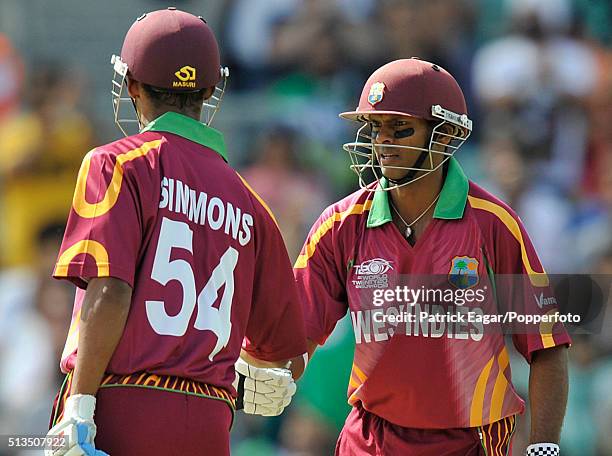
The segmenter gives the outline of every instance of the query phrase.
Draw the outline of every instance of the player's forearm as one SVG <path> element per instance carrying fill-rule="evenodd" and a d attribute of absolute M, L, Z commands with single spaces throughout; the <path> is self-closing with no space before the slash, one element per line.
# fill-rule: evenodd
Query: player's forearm
<path fill-rule="evenodd" d="M 89 284 L 83 304 L 79 326 L 79 339 L 76 364 L 72 383 L 71 394 L 96 394 L 105 371 L 119 341 L 123 333 L 127 318 L 131 299 L 131 288 L 123 282 L 115 279 L 93 279 Z"/>
<path fill-rule="evenodd" d="M 531 411 L 531 430 L 530 443 L 545 442 L 558 443 L 566 407 L 568 390 L 567 349 L 564 345 L 552 348 L 541 350 L 534 353 L 530 369 L 529 388 L 529 396 Z"/>

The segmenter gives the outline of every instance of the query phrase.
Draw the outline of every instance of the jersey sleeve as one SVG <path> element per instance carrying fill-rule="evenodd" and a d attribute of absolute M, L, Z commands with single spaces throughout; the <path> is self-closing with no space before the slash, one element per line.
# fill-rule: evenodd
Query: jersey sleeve
<path fill-rule="evenodd" d="M 281 234 L 271 214 L 265 213 L 259 216 L 255 226 L 256 246 L 255 281 L 253 285 L 253 298 L 243 346 L 244 350 L 257 359 L 268 361 L 282 361 L 303 355 L 307 351 L 302 310 L 293 275 L 290 260 Z"/>
<path fill-rule="evenodd" d="M 337 240 L 337 232 L 333 229 L 334 212 L 333 208 L 328 208 L 313 225 L 294 267 L 294 274 L 302 300 L 307 338 L 322 346 L 333 331 L 337 322 L 347 313 L 348 305 L 341 263 L 340 244 Z"/>
<path fill-rule="evenodd" d="M 103 150 L 94 150 L 84 158 L 78 176 L 71 209 L 59 255 L 53 274 L 54 278 L 70 280 L 80 288 L 86 288 L 89 279 L 100 277 L 114 277 L 124 281 L 133 287 L 135 271 L 142 238 L 141 212 L 136 185 L 132 176 L 112 154 Z"/>
<path fill-rule="evenodd" d="M 520 218 L 515 214 L 508 211 L 495 227 L 495 251 L 494 270 L 501 280 L 496 280 L 498 301 L 503 312 L 513 312 L 520 316 L 549 319 L 547 321 L 536 322 L 521 321 L 517 318 L 507 327 L 511 331 L 514 346 L 530 364 L 534 351 L 561 345 L 571 345 L 571 340 L 562 322 L 554 322 L 558 310 L 555 297 L 547 275 Z"/>

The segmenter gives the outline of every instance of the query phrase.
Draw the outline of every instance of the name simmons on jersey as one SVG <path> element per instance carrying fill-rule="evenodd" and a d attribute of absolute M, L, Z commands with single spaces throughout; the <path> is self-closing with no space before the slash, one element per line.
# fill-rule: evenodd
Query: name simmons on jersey
<path fill-rule="evenodd" d="M 226 202 L 215 196 L 210 196 L 206 193 L 191 188 L 180 180 L 164 177 L 161 182 L 161 197 L 159 206 L 160 210 L 165 208 L 172 212 L 183 214 L 192 222 L 208 227 L 213 230 L 222 230 L 240 243 L 243 247 L 251 240 L 254 221 L 253 216 L 228 202 Z"/>

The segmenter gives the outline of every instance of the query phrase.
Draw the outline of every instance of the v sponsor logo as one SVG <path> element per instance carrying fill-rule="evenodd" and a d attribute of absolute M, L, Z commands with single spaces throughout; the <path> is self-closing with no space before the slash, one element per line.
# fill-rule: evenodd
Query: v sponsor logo
<path fill-rule="evenodd" d="M 538 296 L 534 294 L 534 298 L 539 308 L 542 309 L 544 306 L 557 305 L 557 301 L 555 297 L 545 297 L 543 292 L 541 292 L 539 296 Z"/>

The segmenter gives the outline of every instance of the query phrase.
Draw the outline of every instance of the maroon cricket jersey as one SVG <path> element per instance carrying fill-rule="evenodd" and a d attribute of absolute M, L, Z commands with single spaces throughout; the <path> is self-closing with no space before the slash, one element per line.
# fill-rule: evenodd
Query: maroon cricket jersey
<path fill-rule="evenodd" d="M 352 320 L 356 343 L 353 366 L 348 387 L 349 404 L 362 405 L 365 409 L 395 424 L 415 428 L 458 428 L 482 426 L 523 411 L 524 403 L 513 388 L 508 355 L 501 322 L 482 322 L 483 315 L 494 315 L 499 307 L 522 314 L 543 314 L 557 312 L 550 303 L 548 279 L 520 220 L 509 207 L 467 179 L 455 159 L 451 158 L 443 187 L 432 220 L 414 246 L 410 245 L 392 222 L 387 192 L 374 186 L 358 191 L 326 209 L 312 228 L 294 270 L 303 301 L 307 337 L 321 345 L 331 333 L 337 321 L 349 311 Z M 517 350 L 530 362 L 533 351 L 571 342 L 561 322 L 515 331 L 512 338 Z M 383 292 L 404 288 L 414 278 L 420 280 L 413 284 L 413 292 L 424 293 L 433 288 L 450 293 L 451 299 L 441 295 L 391 295 L 382 303 Z M 506 274 L 520 275 L 518 285 L 495 279 Z M 441 321 L 429 319 L 437 313 L 453 316 Z M 422 285 L 422 277 L 428 278 L 436 287 Z M 407 314 L 404 321 L 383 319 Z M 471 303 L 456 298 L 471 293 Z M 539 307 L 534 295 L 547 304 Z M 452 321 L 458 314 L 463 320 Z"/>
<path fill-rule="evenodd" d="M 124 332 L 107 368 L 107 373 L 124 375 L 139 372 L 179 376 L 233 390 L 234 364 L 242 347 L 257 359 L 279 361 L 302 355 L 306 351 L 302 312 L 288 256 L 281 235 L 270 211 L 248 185 L 225 161 L 225 146 L 222 134 L 190 118 L 174 113 L 166 113 L 154 121 L 141 133 L 95 149 L 85 157 L 79 175 L 67 227 L 53 277 L 67 279 L 78 285 L 71 325 L 60 365 L 64 373 L 74 369 L 78 342 L 80 311 L 88 280 L 97 277 L 112 277 L 126 281 L 134 291 Z"/>

